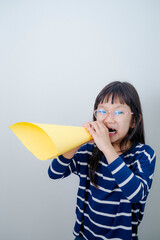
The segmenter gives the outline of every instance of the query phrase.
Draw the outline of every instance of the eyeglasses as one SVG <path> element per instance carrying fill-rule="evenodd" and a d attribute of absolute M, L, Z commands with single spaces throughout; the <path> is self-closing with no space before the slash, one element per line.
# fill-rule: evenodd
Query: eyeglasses
<path fill-rule="evenodd" d="M 125 119 L 126 115 L 132 114 L 131 115 L 135 113 L 132 112 L 128 112 L 119 110 L 113 111 L 106 110 L 102 109 L 96 109 L 93 113 L 96 119 L 102 121 L 111 114 L 112 118 L 116 121 L 123 121 Z"/>

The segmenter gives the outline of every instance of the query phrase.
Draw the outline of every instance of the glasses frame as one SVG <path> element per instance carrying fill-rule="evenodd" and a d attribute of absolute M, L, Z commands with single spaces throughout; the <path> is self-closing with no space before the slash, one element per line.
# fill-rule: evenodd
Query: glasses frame
<path fill-rule="evenodd" d="M 106 112 L 106 116 L 102 119 L 102 121 L 106 119 L 109 115 L 111 113 L 112 118 L 116 121 L 123 121 L 121 120 L 114 119 L 115 114 L 114 116 L 113 113 L 116 112 L 116 109 L 115 111 L 111 110 L 103 110 Z M 96 112 L 101 109 L 97 109 L 93 111 L 93 113 L 94 117 L 98 120 L 96 116 Z M 123 111 L 121 111 L 125 114 L 128 114 L 133 115 L 134 113 L 133 112 Z"/>

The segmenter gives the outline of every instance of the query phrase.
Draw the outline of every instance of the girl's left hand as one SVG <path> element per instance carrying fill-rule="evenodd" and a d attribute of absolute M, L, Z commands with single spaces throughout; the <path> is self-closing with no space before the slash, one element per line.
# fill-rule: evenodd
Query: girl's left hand
<path fill-rule="evenodd" d="M 90 122 L 83 124 L 83 128 L 84 127 L 89 131 L 92 136 L 94 141 L 101 152 L 102 151 L 104 153 L 107 147 L 112 146 L 110 139 L 109 132 L 108 128 L 104 125 L 104 123 L 100 121 L 96 121 L 92 122 L 90 120 Z"/>

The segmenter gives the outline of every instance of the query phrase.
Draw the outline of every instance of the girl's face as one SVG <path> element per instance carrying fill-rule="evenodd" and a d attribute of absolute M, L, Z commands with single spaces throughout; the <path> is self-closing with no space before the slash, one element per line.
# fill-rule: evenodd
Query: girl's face
<path fill-rule="evenodd" d="M 99 104 L 97 109 L 99 110 L 99 116 L 97 113 L 97 120 L 98 120 L 102 121 L 109 130 L 109 134 L 111 142 L 115 149 L 119 149 L 120 144 L 122 140 L 127 134 L 129 130 L 129 128 L 133 128 L 134 127 L 133 124 L 131 125 L 132 114 L 131 110 L 129 106 L 125 104 L 121 104 L 118 99 L 112 104 L 111 100 L 111 96 L 108 101 L 109 102 L 104 102 Z"/>

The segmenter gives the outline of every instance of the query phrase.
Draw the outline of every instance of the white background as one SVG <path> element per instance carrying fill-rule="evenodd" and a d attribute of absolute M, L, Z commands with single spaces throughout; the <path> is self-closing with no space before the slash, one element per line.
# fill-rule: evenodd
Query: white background
<path fill-rule="evenodd" d="M 69 240 L 73 239 L 72 233 L 75 220 L 75 210 L 78 179 L 75 175 L 63 180 L 53 181 L 47 175 L 48 167 L 52 160 L 40 161 L 30 153 L 7 126 L 21 121 L 80 126 L 85 122 L 92 119 L 92 112 L 94 101 L 98 93 L 105 85 L 114 80 L 128 81 L 136 87 L 141 99 L 143 110 L 146 135 L 146 141 L 157 153 L 157 162 L 153 185 L 147 203 L 144 218 L 139 230 L 140 240 L 159 240 L 159 219 L 160 215 L 159 204 L 160 193 L 159 189 L 160 175 L 160 165 L 159 161 L 160 151 L 159 145 L 160 123 L 160 37 L 160 1 L 156 0 L 66 0 L 38 0 L 0 0 L 0 85 L 1 136 L 0 198 L 0 239 L 5 240 Z"/>

